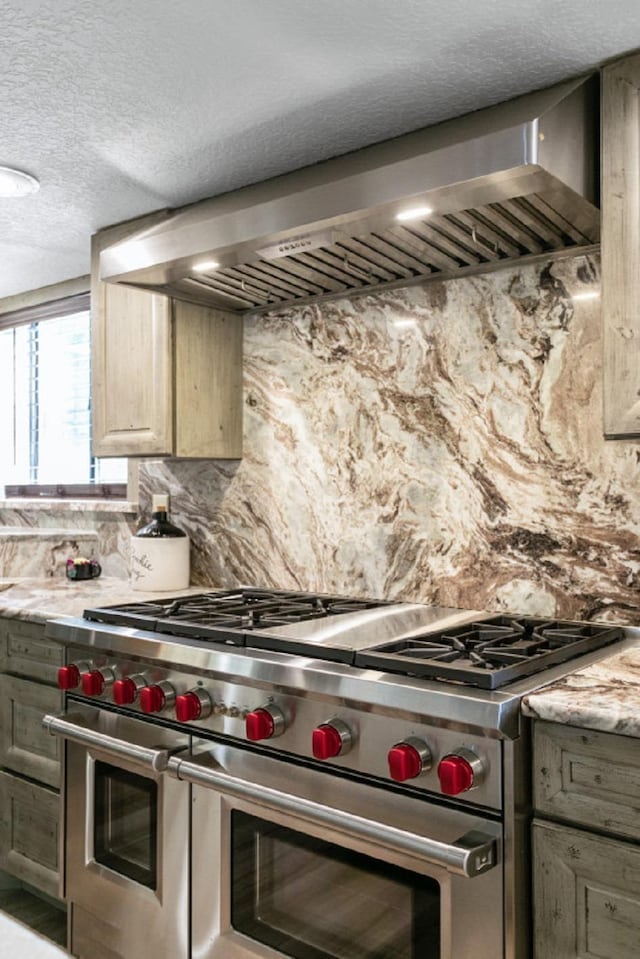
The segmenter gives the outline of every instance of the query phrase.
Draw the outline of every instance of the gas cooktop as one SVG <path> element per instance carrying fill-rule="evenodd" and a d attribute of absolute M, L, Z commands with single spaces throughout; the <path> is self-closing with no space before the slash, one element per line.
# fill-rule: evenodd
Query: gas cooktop
<path fill-rule="evenodd" d="M 499 616 L 468 610 L 329 595 L 251 588 L 241 588 L 167 599 L 85 610 L 85 620 L 151 631 L 187 641 L 211 644 L 229 644 L 342 663 L 356 668 L 496 689 L 624 638 L 623 629 L 610 625 L 551 620 L 522 616 Z"/>

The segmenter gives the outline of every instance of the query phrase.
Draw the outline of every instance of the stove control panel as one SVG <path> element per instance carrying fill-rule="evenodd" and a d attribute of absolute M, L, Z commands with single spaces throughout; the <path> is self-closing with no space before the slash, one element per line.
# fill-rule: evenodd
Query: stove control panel
<path fill-rule="evenodd" d="M 498 809 L 501 805 L 501 742 L 490 737 L 431 724 L 426 716 L 403 717 L 391 712 L 364 710 L 345 702 L 334 712 L 327 710 L 327 701 L 309 696 L 296 696 L 274 688 L 272 695 L 246 681 L 229 681 L 171 670 L 153 663 L 115 660 L 96 651 L 89 662 L 85 651 L 73 649 L 68 664 L 58 672 L 58 685 L 69 693 L 112 704 L 132 712 L 188 725 L 196 735 L 210 732 L 278 752 L 401 785 Z"/>

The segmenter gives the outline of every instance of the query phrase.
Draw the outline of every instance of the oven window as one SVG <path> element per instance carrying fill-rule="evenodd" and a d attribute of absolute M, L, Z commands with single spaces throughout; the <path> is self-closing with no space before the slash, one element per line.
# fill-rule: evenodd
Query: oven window
<path fill-rule="evenodd" d="M 232 814 L 232 924 L 236 930 L 295 959 L 440 959 L 440 888 L 437 882 L 367 856 L 234 810 Z"/>
<path fill-rule="evenodd" d="M 94 857 L 97 862 L 145 886 L 156 889 L 157 845 L 157 785 L 154 781 L 99 761 L 95 765 L 95 796 Z"/>

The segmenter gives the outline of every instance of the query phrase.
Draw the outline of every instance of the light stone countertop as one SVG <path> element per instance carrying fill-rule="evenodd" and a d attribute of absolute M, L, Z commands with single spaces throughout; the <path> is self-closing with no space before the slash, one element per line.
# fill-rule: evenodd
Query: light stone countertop
<path fill-rule="evenodd" d="M 634 646 L 570 674 L 563 679 L 525 697 L 521 706 L 525 715 L 552 722 L 640 738 L 640 640 Z"/>
<path fill-rule="evenodd" d="M 133 590 L 127 580 L 111 577 L 102 576 L 92 580 L 72 581 L 63 576 L 44 578 L 16 578 L 0 579 L 0 615 L 31 622 L 43 623 L 49 620 L 68 616 L 81 617 L 85 608 L 146 601 L 205 592 L 212 588 L 192 587 L 186 590 L 177 590 L 165 592 L 145 592 Z"/>

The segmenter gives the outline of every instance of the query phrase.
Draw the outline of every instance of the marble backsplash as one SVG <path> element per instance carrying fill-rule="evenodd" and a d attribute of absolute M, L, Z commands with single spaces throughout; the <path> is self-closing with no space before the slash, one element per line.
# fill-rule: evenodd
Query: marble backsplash
<path fill-rule="evenodd" d="M 192 536 L 193 583 L 225 587 L 248 583 L 553 616 L 640 622 L 640 447 L 637 442 L 603 441 L 598 257 L 573 257 L 488 274 L 303 307 L 245 319 L 245 441 L 242 461 L 148 461 L 141 466 L 141 505 L 147 513 L 151 492 L 171 492 L 173 519 Z"/>

